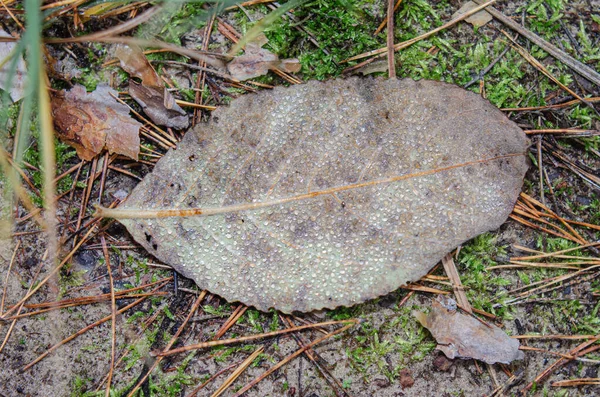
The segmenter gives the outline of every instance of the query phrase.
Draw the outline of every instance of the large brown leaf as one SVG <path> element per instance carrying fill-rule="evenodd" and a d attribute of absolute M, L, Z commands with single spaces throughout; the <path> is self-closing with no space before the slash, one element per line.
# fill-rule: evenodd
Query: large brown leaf
<path fill-rule="evenodd" d="M 307 84 L 246 95 L 215 111 L 211 121 L 187 133 L 178 148 L 168 153 L 122 205 L 120 214 L 104 212 L 108 216 L 146 217 L 120 220 L 149 252 L 204 288 L 231 301 L 240 301 L 263 310 L 273 307 L 285 312 L 304 311 L 354 304 L 391 292 L 405 283 L 419 279 L 451 249 L 480 233 L 499 227 L 507 218 L 520 191 L 525 170 L 528 141 L 521 129 L 480 96 L 449 84 L 427 81 L 366 79 L 356 78 Z M 187 212 L 197 216 L 146 219 L 151 216 L 172 214 L 168 211 L 136 213 L 128 210 L 153 210 L 176 208 L 203 208 Z"/>
<path fill-rule="evenodd" d="M 136 160 L 138 159 L 140 142 L 139 131 L 141 124 L 129 116 L 129 107 L 116 101 L 118 93 L 106 85 L 100 84 L 94 92 L 87 93 L 85 87 L 76 84 L 70 91 L 60 91 L 52 97 L 52 110 L 57 136 L 75 148 L 79 157 L 85 160 L 90 160 L 106 148 L 109 152 L 122 154 Z"/>

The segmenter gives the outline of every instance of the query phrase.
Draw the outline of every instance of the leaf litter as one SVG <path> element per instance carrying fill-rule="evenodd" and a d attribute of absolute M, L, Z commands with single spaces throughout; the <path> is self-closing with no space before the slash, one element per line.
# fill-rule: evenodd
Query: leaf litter
<path fill-rule="evenodd" d="M 492 324 L 483 323 L 472 316 L 463 314 L 457 311 L 456 300 L 439 295 L 437 300 L 433 300 L 431 312 L 427 314 L 420 312 L 413 312 L 418 321 L 431 332 L 438 344 L 437 349 L 441 351 L 450 359 L 459 358 L 474 358 L 490 364 L 501 363 L 508 364 L 513 361 L 523 359 L 524 353 L 518 349 L 520 345 L 519 340 L 510 338 L 504 331 Z"/>
<path fill-rule="evenodd" d="M 286 59 L 280 60 L 278 56 L 270 51 L 262 47 L 268 43 L 268 40 L 264 34 L 261 34 L 252 41 L 246 44 L 244 54 L 236 57 L 227 64 L 227 69 L 231 76 L 236 79 L 241 81 L 265 75 L 272 69 L 280 69 L 288 73 L 295 73 L 300 71 L 301 66 L 298 59 Z"/>
<path fill-rule="evenodd" d="M 139 104 L 154 123 L 171 128 L 180 129 L 186 129 L 189 125 L 189 120 L 186 112 L 177 104 L 175 99 L 165 86 L 163 81 L 148 61 L 143 52 L 140 48 L 132 45 L 118 45 L 115 49 L 115 55 L 120 61 L 120 66 L 128 73 L 132 76 L 138 78 L 142 81 L 140 85 L 131 78 L 129 82 L 129 93 L 134 100 Z"/>
<path fill-rule="evenodd" d="M 62 91 L 52 97 L 52 110 L 57 137 L 75 148 L 79 157 L 85 160 L 90 160 L 106 148 L 109 152 L 121 154 L 136 160 L 138 159 L 140 144 L 139 132 L 141 124 L 129 116 L 129 107 L 114 100 L 118 93 L 106 85 L 101 84 L 92 92 L 88 93 L 82 85 L 75 85 L 70 91 Z"/>
<path fill-rule="evenodd" d="M 167 153 L 117 210 L 100 209 L 100 215 L 118 218 L 140 244 L 155 256 L 202 287 L 231 301 L 239 301 L 265 311 L 272 307 L 285 312 L 304 311 L 353 305 L 390 292 L 425 275 L 448 251 L 483 232 L 498 228 L 508 217 L 520 192 L 527 167 L 526 152 L 529 143 L 523 131 L 487 101 L 473 93 L 442 82 L 353 78 L 303 84 L 244 96 L 215 111 L 210 121 L 188 132 L 177 149 Z"/>

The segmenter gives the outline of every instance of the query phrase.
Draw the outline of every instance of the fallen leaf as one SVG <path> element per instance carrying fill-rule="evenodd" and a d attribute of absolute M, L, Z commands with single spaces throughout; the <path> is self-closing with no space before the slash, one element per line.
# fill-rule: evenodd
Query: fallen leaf
<path fill-rule="evenodd" d="M 92 93 L 87 93 L 85 87 L 78 85 L 74 86 L 70 91 L 62 91 L 52 98 L 52 110 L 57 136 L 75 148 L 79 157 L 85 160 L 90 160 L 102 151 L 105 147 L 108 151 L 124 155 L 136 160 L 138 159 L 140 142 L 139 131 L 141 124 L 129 116 L 129 108 L 115 100 L 111 93 L 116 97 L 118 93 L 106 85 L 100 84 Z"/>
<path fill-rule="evenodd" d="M 160 77 L 149 62 L 141 49 L 137 46 L 117 45 L 113 54 L 119 59 L 121 68 L 129 74 L 142 80 L 143 85 L 158 87 L 164 86 L 164 84 Z"/>
<path fill-rule="evenodd" d="M 437 349 L 442 351 L 449 358 L 473 358 L 490 364 L 499 363 L 508 364 L 513 361 L 522 359 L 524 355 L 519 349 L 519 341 L 510 337 L 498 327 L 492 324 L 484 324 L 472 316 L 463 314 L 456 310 L 456 302 L 449 297 L 439 296 L 437 300 L 433 300 L 431 312 L 427 314 L 420 312 L 413 313 L 421 324 L 431 332 L 438 344 Z"/>
<path fill-rule="evenodd" d="M 240 56 L 235 57 L 232 61 L 227 64 L 227 69 L 231 76 L 236 79 L 241 81 L 246 80 L 267 74 L 269 70 L 277 68 L 289 73 L 296 73 L 301 69 L 301 65 L 297 59 L 288 59 L 280 60 L 277 55 L 262 47 L 268 42 L 265 35 L 261 34 L 255 40 L 246 44 L 244 54 Z"/>
<path fill-rule="evenodd" d="M 440 259 L 458 245 L 486 231 L 498 228 L 507 219 L 521 190 L 527 163 L 528 140 L 522 130 L 481 96 L 449 84 L 431 81 L 393 80 L 358 78 L 310 83 L 243 96 L 214 111 L 210 122 L 188 132 L 176 150 L 168 152 L 117 211 L 101 210 L 105 216 L 149 218 L 169 215 L 138 210 L 203 208 L 199 216 L 152 219 L 119 219 L 147 251 L 206 289 L 231 301 L 239 301 L 265 311 L 272 307 L 287 312 L 348 306 L 388 293 L 425 275 Z"/>
<path fill-rule="evenodd" d="M 165 100 L 174 98 L 168 93 L 164 87 L 159 87 L 147 86 L 131 81 L 129 85 L 129 92 L 132 97 L 141 106 L 143 110 L 156 124 L 178 129 L 184 129 L 188 127 L 189 123 L 189 119 L 185 111 L 178 106 L 175 102 L 170 103 L 170 107 L 165 106 Z"/>
<path fill-rule="evenodd" d="M 142 80 L 142 85 L 131 80 L 129 84 L 129 93 L 134 100 L 140 105 L 148 116 L 154 123 L 171 128 L 180 129 L 186 129 L 189 125 L 189 119 L 186 112 L 177 104 L 175 98 L 167 90 L 162 80 L 148 61 L 140 48 L 135 46 L 122 45 L 118 45 L 115 50 L 115 55 L 120 61 L 121 67 L 129 74 Z"/>
<path fill-rule="evenodd" d="M 485 25 L 493 19 L 492 15 L 485 10 L 481 10 L 465 19 L 465 21 L 476 27 L 480 27 Z M 480 5 L 472 1 L 468 1 L 463 4 L 459 10 L 458 10 L 452 15 L 452 19 L 459 17 L 464 14 L 479 6 Z"/>
<path fill-rule="evenodd" d="M 20 55 L 16 64 L 16 72 L 9 83 L 8 80 L 12 59 L 0 66 L 0 89 L 4 90 L 9 92 L 13 102 L 16 102 L 23 98 L 25 89 L 25 80 L 27 72 L 25 63 L 22 57 Z M 0 64 L 8 57 L 11 56 L 17 45 L 15 42 L 0 42 Z M 8 33 L 1 29 L 0 30 L 0 37 L 12 37 Z"/>

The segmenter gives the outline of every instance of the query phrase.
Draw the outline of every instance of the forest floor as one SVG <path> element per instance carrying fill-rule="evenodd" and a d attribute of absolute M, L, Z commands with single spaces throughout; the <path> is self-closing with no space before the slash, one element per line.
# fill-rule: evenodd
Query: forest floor
<path fill-rule="evenodd" d="M 104 396 L 107 376 L 111 374 L 111 395 L 189 396 L 198 387 L 197 396 L 232 395 L 309 342 L 340 328 L 343 324 L 245 342 L 194 350 L 158 359 L 152 352 L 206 341 L 240 337 L 326 321 L 358 321 L 345 330 L 299 355 L 249 389 L 246 396 L 498 396 L 502 395 L 591 396 L 600 394 L 600 280 L 599 276 L 600 254 L 592 243 L 600 241 L 600 87 L 573 72 L 569 67 L 495 19 L 478 28 L 462 21 L 395 53 L 395 67 L 398 78 L 439 80 L 463 86 L 485 97 L 531 135 L 530 166 L 516 210 L 500 229 L 478 236 L 452 254 L 469 302 L 487 320 L 520 339 L 526 358 L 507 365 L 444 358 L 430 333 L 412 316 L 414 310 L 427 311 L 437 291 L 453 294 L 452 282 L 441 265 L 412 287 L 351 307 L 289 316 L 273 311 L 266 313 L 201 292 L 192 281 L 175 275 L 135 243 L 119 223 L 95 222 L 93 204 L 107 205 L 126 196 L 167 150 L 156 141 L 143 137 L 140 161 L 102 154 L 91 161 L 80 160 L 72 147 L 55 140 L 58 210 L 59 260 L 66 258 L 65 265 L 19 308 L 20 300 L 50 274 L 54 265 L 47 259 L 48 239 L 29 209 L 11 205 L 7 179 L 2 178 L 2 211 L 10 221 L 3 221 L 0 245 L 1 314 L 0 396 Z M 197 66 L 196 61 L 170 51 L 146 54 L 178 100 L 212 106 L 226 106 L 230 99 L 262 86 L 286 85 L 313 79 L 323 80 L 345 76 L 344 69 L 358 64 L 344 59 L 386 46 L 386 29 L 374 33 L 386 16 L 387 3 L 381 0 L 318 0 L 294 3 L 291 13 L 265 23 L 266 47 L 281 59 L 298 58 L 301 67 L 298 73 L 278 75 L 271 72 L 241 86 L 211 72 L 204 73 L 165 62 L 174 60 Z M 252 4 L 219 11 L 217 18 L 211 19 L 213 2 L 168 2 L 162 13 L 123 35 L 158 39 L 175 45 L 223 53 L 280 5 Z M 593 69 L 600 70 L 600 2 L 596 0 L 519 0 L 496 2 L 494 8 Z M 100 82 L 125 92 L 130 78 L 112 58 L 111 44 L 97 40 L 78 42 L 47 44 L 48 76 L 53 90 L 68 89 L 79 83 L 92 92 Z M 122 25 L 152 6 L 145 3 L 114 2 L 113 8 L 79 2 L 51 6 L 41 33 L 46 37 L 70 38 Z M 450 21 L 462 4 L 455 0 L 402 0 L 395 14 L 394 43 L 412 39 Z M 21 178 L 34 206 L 41 208 L 44 176 L 39 130 L 34 123 L 24 148 Z M 6 7 L 0 10 L 3 29 L 15 36 L 23 33 L 13 17 L 24 24 L 26 14 L 18 2 L 4 1 Z M 3 142 L 12 154 L 22 101 L 11 105 Z M 511 43 L 504 30 L 571 92 L 565 90 L 526 59 Z M 351 72 L 388 76 L 386 57 Z M 117 310 L 136 302 L 111 322 L 111 283 L 115 291 L 140 287 L 116 299 Z M 211 111 L 182 104 L 191 118 L 196 108 L 199 122 L 207 119 Z M 546 260 L 530 259 L 528 265 L 514 258 L 547 253 Z M 237 368 L 241 372 L 228 387 L 221 387 Z M 122 98 L 140 113 L 142 109 L 126 95 Z M 117 362 L 111 370 L 112 335 Z M 173 131 L 171 137 L 179 141 L 185 131 Z M 575 101 L 573 94 L 588 98 L 587 104 Z M 111 264 L 113 282 L 108 276 L 107 262 Z M 512 263 L 513 267 L 489 268 Z"/>

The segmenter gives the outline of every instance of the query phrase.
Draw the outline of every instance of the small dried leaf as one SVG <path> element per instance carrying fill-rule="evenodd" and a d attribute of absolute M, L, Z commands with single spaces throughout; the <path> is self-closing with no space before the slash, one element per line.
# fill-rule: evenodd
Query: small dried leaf
<path fill-rule="evenodd" d="M 524 355 L 519 349 L 519 341 L 508 336 L 504 331 L 492 324 L 484 324 L 471 316 L 456 312 L 456 302 L 447 297 L 440 296 L 432 304 L 432 311 L 428 314 L 417 312 L 413 313 L 421 324 L 431 332 L 438 344 L 437 349 L 441 350 L 448 358 L 474 358 L 485 362 L 489 364 L 500 363 L 508 364 L 512 361 L 522 359 Z"/>
<path fill-rule="evenodd" d="M 265 311 L 272 307 L 285 312 L 303 311 L 352 305 L 388 293 L 411 281 L 417 280 L 457 245 L 486 231 L 498 228 L 508 217 L 520 192 L 527 165 L 528 140 L 522 130 L 479 95 L 441 82 L 352 78 L 275 89 L 234 99 L 229 107 L 216 109 L 210 122 L 187 133 L 177 149 L 166 154 L 120 208 L 130 210 L 203 208 L 200 216 L 121 220 L 136 240 L 151 253 L 202 287 L 231 301 L 241 301 Z"/>
<path fill-rule="evenodd" d="M 186 112 L 177 104 L 175 98 L 166 89 L 162 80 L 148 61 L 140 48 L 135 46 L 118 45 L 115 50 L 115 56 L 119 58 L 121 67 L 131 75 L 142 80 L 142 84 L 135 83 L 132 79 L 129 85 L 129 93 L 134 100 L 142 107 L 144 111 L 153 122 L 159 125 L 179 129 L 183 129 L 189 127 L 189 119 Z"/>
<path fill-rule="evenodd" d="M 236 79 L 241 81 L 246 80 L 267 74 L 270 69 L 279 68 L 288 73 L 295 73 L 299 71 L 301 66 L 297 59 L 291 59 L 279 60 L 278 56 L 270 51 L 262 48 L 268 41 L 265 35 L 261 34 L 253 41 L 246 44 L 245 51 L 243 55 L 235 57 L 232 61 L 227 64 L 227 69 L 231 76 Z"/>
<path fill-rule="evenodd" d="M 171 94 L 165 95 L 166 91 L 164 87 L 155 87 L 145 86 L 131 81 L 129 85 L 129 92 L 132 97 L 143 109 L 144 111 L 156 124 L 178 129 L 183 129 L 189 126 L 189 119 L 186 112 L 178 106 L 174 100 L 166 102 L 169 98 Z"/>
<path fill-rule="evenodd" d="M 20 55 L 18 61 L 17 59 L 16 73 L 10 82 L 8 80 L 11 61 L 4 63 L 0 68 L 0 89 L 4 90 L 9 92 L 12 100 L 16 102 L 23 98 L 25 87 L 24 83 L 27 72 L 25 63 Z M 9 56 L 10 56 L 16 47 L 16 43 L 10 42 L 0 42 L 0 62 L 4 61 Z M 1 29 L 0 30 L 0 37 L 11 37 L 8 33 Z"/>
<path fill-rule="evenodd" d="M 492 15 L 485 10 L 481 10 L 465 19 L 465 21 L 471 24 L 476 27 L 480 27 L 485 25 L 493 19 Z M 456 18 L 466 13 L 479 6 L 480 5 L 472 1 L 467 1 L 463 6 L 452 15 L 452 19 Z"/>
<path fill-rule="evenodd" d="M 75 148 L 79 157 L 89 161 L 106 147 L 109 152 L 119 153 L 134 159 L 138 160 L 140 142 L 139 131 L 141 124 L 130 117 L 128 107 L 116 101 L 110 94 L 117 96 L 117 92 L 105 85 L 99 85 L 95 91 L 87 93 L 85 87 L 76 84 L 70 91 L 63 91 L 52 98 L 52 110 L 56 131 L 59 138 Z"/>
<path fill-rule="evenodd" d="M 121 68 L 131 75 L 142 80 L 142 83 L 147 86 L 155 86 L 157 87 L 164 86 L 164 84 L 160 77 L 149 62 L 141 49 L 137 46 L 119 45 L 115 47 L 115 55 L 120 61 Z"/>

